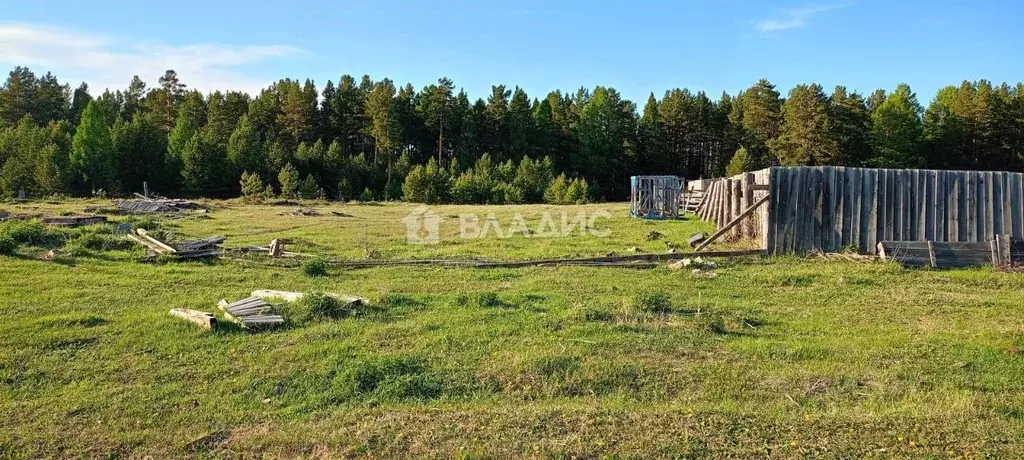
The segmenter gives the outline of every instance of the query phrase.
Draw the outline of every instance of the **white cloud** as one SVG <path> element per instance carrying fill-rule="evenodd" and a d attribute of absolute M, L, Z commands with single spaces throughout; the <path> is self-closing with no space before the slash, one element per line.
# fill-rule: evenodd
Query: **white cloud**
<path fill-rule="evenodd" d="M 299 48 L 281 45 L 240 46 L 211 44 L 169 45 L 144 41 L 132 41 L 42 25 L 21 23 L 0 23 L 0 63 L 8 66 L 23 65 L 31 67 L 37 74 L 49 71 L 75 86 L 80 80 L 90 84 L 90 92 L 96 94 L 107 88 L 115 89 L 125 87 L 134 75 L 138 75 L 151 86 L 156 85 L 157 79 L 168 69 L 174 69 L 184 84 L 204 92 L 219 90 L 242 90 L 254 95 L 273 82 L 269 79 L 255 78 L 244 73 L 244 67 L 272 59 L 306 57 L 310 54 Z"/>
<path fill-rule="evenodd" d="M 791 9 L 785 12 L 784 16 L 780 18 L 767 19 L 755 22 L 756 28 L 762 32 L 774 32 L 804 27 L 807 23 L 809 19 L 816 15 L 833 10 L 849 6 L 849 4 L 832 4 L 830 5 L 820 5 L 801 8 Z"/>

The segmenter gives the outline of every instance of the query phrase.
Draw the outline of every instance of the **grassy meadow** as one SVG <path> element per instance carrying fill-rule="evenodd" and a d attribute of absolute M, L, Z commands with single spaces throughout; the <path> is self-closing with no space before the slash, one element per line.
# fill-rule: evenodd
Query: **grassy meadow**
<path fill-rule="evenodd" d="M 140 263 L 141 250 L 114 233 L 112 224 L 57 231 L 20 223 L 0 225 L 23 244 L 0 259 L 0 457 L 445 457 L 468 458 L 545 457 L 1018 457 L 1024 455 L 1024 320 L 1021 316 L 1024 276 L 987 269 L 905 270 L 896 265 L 783 257 L 718 259 L 712 275 L 668 268 L 546 267 L 488 269 L 405 266 L 328 270 L 327 276 L 308 276 L 297 263 L 253 255 L 210 262 Z M 222 234 L 228 246 L 266 245 L 274 237 L 292 240 L 286 250 L 343 260 L 418 258 L 481 258 L 508 260 L 666 251 L 665 240 L 682 245 L 692 232 L 713 230 L 712 224 L 691 220 L 656 222 L 628 218 L 626 203 L 575 206 L 436 206 L 429 208 L 442 218 L 440 245 L 407 245 L 404 219 L 416 205 L 305 203 L 321 216 L 290 215 L 297 206 L 247 205 L 237 201 L 211 201 L 208 214 L 176 219 L 111 216 L 111 220 L 149 227 L 171 241 Z M 167 315 L 169 308 L 184 307 L 215 312 L 218 299 L 238 300 L 255 289 L 345 293 L 371 298 L 371 305 L 340 318 L 306 317 L 276 331 L 251 332 L 227 325 L 208 332 Z M 601 239 L 579 228 L 564 237 L 459 238 L 458 215 L 493 213 L 504 228 L 520 213 L 527 228 L 536 229 L 547 210 L 560 226 L 561 214 L 608 212 L 593 225 L 611 233 Z M 103 201 L 0 203 L 0 210 L 44 214 L 78 212 Z M 665 237 L 648 241 L 651 230 Z"/>

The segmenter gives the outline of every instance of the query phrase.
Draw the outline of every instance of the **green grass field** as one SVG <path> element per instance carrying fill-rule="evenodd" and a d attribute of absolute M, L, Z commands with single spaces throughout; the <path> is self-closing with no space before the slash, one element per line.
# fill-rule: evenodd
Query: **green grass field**
<path fill-rule="evenodd" d="M 1024 277 L 990 270 L 905 270 L 895 265 L 792 258 L 718 259 L 714 277 L 693 275 L 689 270 L 574 267 L 483 269 L 418 266 L 330 270 L 327 277 L 309 277 L 297 265 L 257 256 L 211 262 L 136 263 L 143 251 L 120 240 L 109 226 L 47 232 L 0 261 L 0 457 L 397 456 L 456 457 L 877 457 L 1018 457 L 1024 454 L 1024 318 Z M 253 206 L 231 201 L 211 202 L 208 216 L 158 220 L 161 234 L 172 240 L 223 233 L 227 246 L 265 245 L 273 238 L 291 238 L 290 251 L 348 260 L 375 258 L 463 258 L 522 259 L 631 253 L 629 247 L 664 253 L 666 240 L 681 243 L 693 232 L 712 230 L 711 224 L 693 221 L 653 222 L 628 218 L 625 204 L 574 206 L 438 206 L 431 209 L 443 218 L 440 245 L 406 245 L 403 219 L 414 205 L 313 204 L 324 216 L 281 215 L 296 207 Z M 277 330 L 254 333 L 231 326 L 208 332 L 166 314 L 174 306 L 213 311 L 219 298 L 239 299 L 254 289 L 338 292 L 369 297 L 373 305 L 348 318 L 310 320 Z M 458 238 L 457 215 L 492 212 L 504 223 L 520 212 L 532 228 L 546 209 L 554 214 L 607 211 L 614 217 L 595 222 L 609 237 L 577 232 L 563 238 Z M 74 212 L 99 202 L 0 203 L 0 210 L 43 213 Z M 55 258 L 46 255 L 53 245 L 65 247 Z M 648 242 L 652 229 L 666 235 Z"/>

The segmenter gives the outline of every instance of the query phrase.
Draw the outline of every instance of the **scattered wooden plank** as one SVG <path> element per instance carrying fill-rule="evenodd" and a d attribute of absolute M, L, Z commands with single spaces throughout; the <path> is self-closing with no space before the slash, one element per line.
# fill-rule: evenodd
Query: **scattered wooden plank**
<path fill-rule="evenodd" d="M 274 314 L 273 307 L 262 298 L 255 296 L 251 296 L 233 303 L 229 303 L 225 300 L 221 300 L 218 304 L 218 308 L 224 313 L 226 319 L 239 324 L 246 328 L 255 328 L 266 327 L 284 324 L 285 320 L 282 316 Z"/>
<path fill-rule="evenodd" d="M 216 235 L 198 240 L 191 240 L 181 243 L 180 248 L 184 251 L 206 249 L 221 244 L 228 239 L 224 236 Z"/>
<path fill-rule="evenodd" d="M 44 217 L 40 220 L 43 224 L 56 226 L 73 227 L 103 223 L 107 221 L 107 216 L 77 215 L 75 216 L 54 216 Z"/>
<path fill-rule="evenodd" d="M 162 249 L 161 253 L 162 252 L 169 253 L 174 253 L 178 250 L 157 239 L 152 237 L 143 229 L 139 228 L 140 229 L 136 229 L 136 233 L 141 237 L 145 239 L 154 245 Z"/>
<path fill-rule="evenodd" d="M 939 268 L 967 267 L 989 265 L 1000 266 L 1022 262 L 1024 258 L 1019 253 L 1019 249 L 1024 249 L 1024 242 L 1014 242 L 1009 245 L 1005 243 L 995 244 L 995 240 L 989 242 L 945 242 L 923 241 L 883 241 L 878 244 L 878 251 L 883 260 L 894 260 L 906 266 L 931 266 Z M 1007 259 L 1003 256 L 1004 252 L 1019 254 Z M 996 245 L 1002 249 L 995 250 Z"/>
<path fill-rule="evenodd" d="M 205 329 L 211 329 L 216 327 L 216 319 L 214 315 L 210 313 L 183 308 L 174 308 L 169 311 L 170 315 L 177 317 L 196 324 Z"/>

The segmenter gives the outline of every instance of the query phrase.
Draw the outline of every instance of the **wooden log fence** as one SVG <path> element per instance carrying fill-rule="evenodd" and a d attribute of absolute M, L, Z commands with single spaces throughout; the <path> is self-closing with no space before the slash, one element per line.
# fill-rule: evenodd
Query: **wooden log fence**
<path fill-rule="evenodd" d="M 703 196 L 696 210 L 697 218 L 714 222 L 720 230 L 752 204 L 767 195 L 768 202 L 732 227 L 724 238 L 747 238 L 759 241 L 769 254 L 803 253 L 809 251 L 836 252 L 848 249 L 875 255 L 880 241 L 990 242 L 999 234 L 1017 241 L 1024 240 L 1024 173 L 983 171 L 897 170 L 822 166 L 818 167 L 776 167 L 720 179 L 694 181 L 687 186 L 699 187 Z"/>
<path fill-rule="evenodd" d="M 898 241 L 987 243 L 1002 234 L 1019 241 L 1024 237 L 1024 174 L 1010 172 L 873 169 L 823 166 L 812 167 L 770 168 L 768 181 L 770 198 L 768 205 L 765 238 L 767 253 L 801 253 L 812 250 L 831 252 L 852 249 L 874 255 L 881 241 Z"/>

